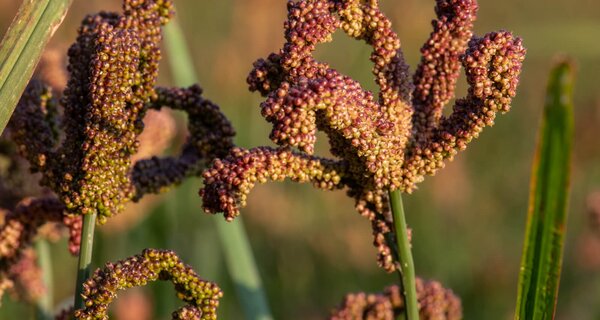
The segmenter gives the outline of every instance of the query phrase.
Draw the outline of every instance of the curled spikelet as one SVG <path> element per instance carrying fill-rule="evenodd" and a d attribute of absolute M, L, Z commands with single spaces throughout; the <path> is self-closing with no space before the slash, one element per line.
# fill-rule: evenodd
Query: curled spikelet
<path fill-rule="evenodd" d="M 216 310 L 219 304 L 219 300 L 223 294 L 220 288 L 214 283 L 202 280 L 198 276 L 191 268 L 183 263 L 174 252 L 166 250 L 146 249 L 140 255 L 136 255 L 124 260 L 114 263 L 107 263 L 103 269 L 96 270 L 91 278 L 84 283 L 83 296 L 85 308 L 75 311 L 74 315 L 78 319 L 108 319 L 108 305 L 117 297 L 117 291 L 137 286 L 143 286 L 150 282 L 158 280 L 170 281 L 174 284 L 178 298 L 188 304 L 172 314 L 174 319 L 185 319 L 212 320 L 217 319 Z"/>
<path fill-rule="evenodd" d="M 405 305 L 399 286 L 395 285 L 386 288 L 383 293 L 369 294 L 363 292 L 348 294 L 344 299 L 341 305 L 331 313 L 330 320 L 353 320 L 357 319 L 372 320 L 393 320 L 403 313 Z M 419 318 L 425 320 L 458 320 L 462 319 L 462 309 L 460 300 L 451 290 L 443 288 L 440 283 L 433 281 L 426 281 L 416 278 L 417 295 L 419 306 Z"/>
<path fill-rule="evenodd" d="M 395 270 L 394 259 L 387 240 L 395 231 L 389 210 L 387 192 L 395 190 L 411 192 L 425 175 L 432 175 L 478 134 L 484 126 L 492 124 L 496 113 L 507 111 L 515 91 L 525 51 L 519 39 L 506 32 L 491 33 L 481 38 L 473 37 L 472 30 L 477 8 L 476 0 L 438 0 L 435 8 L 437 19 L 433 21 L 433 31 L 421 51 L 423 57 L 412 79 L 400 48 L 400 40 L 391 27 L 391 22 L 381 11 L 377 0 L 303 0 L 288 2 L 288 17 L 284 25 L 286 42 L 281 50 L 255 62 L 247 79 L 250 90 L 257 91 L 267 99 L 261 104 L 261 114 L 273 127 L 270 138 L 282 148 L 295 147 L 308 156 L 314 152 L 317 130 L 326 133 L 334 158 L 329 161 L 345 164 L 336 171 L 342 178 L 336 188 L 347 187 L 349 196 L 354 197 L 357 210 L 371 221 L 380 265 L 389 271 Z M 373 48 L 370 59 L 373 63 L 372 71 L 379 89 L 377 98 L 358 83 L 311 56 L 318 44 L 330 41 L 336 29 L 341 29 L 351 37 L 365 42 Z M 217 160 L 205 174 L 205 186 L 202 192 L 205 210 L 209 212 L 223 211 L 228 220 L 236 215 L 249 190 L 233 170 L 240 168 L 230 156 L 225 161 Z M 451 116 L 442 118 L 443 107 L 451 100 L 461 65 L 465 68 L 470 87 L 468 96 L 457 101 Z M 255 163 L 260 159 L 254 159 L 252 167 L 267 166 Z"/>
<path fill-rule="evenodd" d="M 41 196 L 48 192 L 39 186 L 39 182 L 40 176 L 30 174 L 30 166 L 28 162 L 20 156 L 16 146 L 13 142 L 8 139 L 4 139 L 4 133 L 0 138 L 0 208 L 8 210 L 13 210 L 21 199 L 30 196 Z M 5 130 L 6 136 L 8 136 L 8 132 Z"/>
<path fill-rule="evenodd" d="M 201 96 L 202 91 L 197 85 L 186 89 L 172 88 L 155 88 L 160 54 L 161 28 L 173 14 L 171 0 L 125 0 L 122 13 L 103 12 L 86 17 L 82 23 L 77 40 L 69 49 L 69 81 L 60 101 L 64 111 L 61 123 L 64 128 L 64 140 L 59 146 L 56 133 L 52 124 L 57 121 L 56 110 L 57 102 L 52 97 L 51 90 L 36 82 L 32 82 L 23 96 L 10 122 L 10 136 L 16 143 L 21 154 L 28 159 L 33 170 L 43 173 L 42 183 L 57 194 L 71 214 L 97 214 L 99 223 L 120 212 L 128 201 L 140 199 L 144 194 L 161 192 L 188 176 L 200 175 L 201 169 L 215 157 L 225 155 L 232 146 L 233 129 L 216 105 Z M 189 116 L 190 138 L 179 158 L 156 158 L 138 161 L 134 168 L 131 160 L 138 147 L 138 138 L 144 127 L 143 118 L 149 108 L 157 109 L 168 107 L 185 111 Z"/>
<path fill-rule="evenodd" d="M 278 88 L 284 80 L 284 72 L 282 68 L 281 61 L 282 58 L 280 54 L 272 53 L 265 59 L 261 58 L 254 62 L 253 68 L 247 78 L 247 82 L 249 86 L 250 91 L 258 91 L 261 95 L 266 96 L 271 92 Z"/>
<path fill-rule="evenodd" d="M 332 161 L 294 152 L 284 148 L 275 149 L 266 147 L 261 147 L 248 150 L 234 148 L 228 157 L 215 160 L 211 168 L 204 172 L 204 178 L 207 186 L 202 190 L 201 194 L 204 200 L 205 211 L 214 213 L 223 212 L 229 221 L 239 214 L 239 207 L 246 205 L 246 196 L 257 182 L 262 184 L 268 180 L 280 181 L 288 178 L 297 182 L 310 182 L 316 187 L 329 190 L 339 188 L 342 178 L 340 174 L 344 169 L 343 163 Z"/>
<path fill-rule="evenodd" d="M 204 169 L 209 161 L 217 157 L 225 157 L 233 145 L 232 139 L 235 134 L 234 130 L 230 123 L 220 111 L 219 107 L 209 100 L 202 98 L 202 90 L 197 84 L 185 89 L 175 88 L 156 88 L 156 98 L 152 100 L 149 106 L 153 109 L 159 110 L 164 106 L 177 110 L 182 110 L 188 114 L 188 125 L 189 137 L 179 157 L 152 158 L 138 161 L 133 168 L 132 179 L 135 186 L 136 199 L 140 198 L 147 193 L 158 193 L 173 185 L 178 184 L 186 177 L 200 175 L 202 169 Z"/>
<path fill-rule="evenodd" d="M 63 160 L 51 166 L 46 181 L 61 197 L 70 211 L 83 214 L 97 212 L 102 220 L 122 210 L 124 203 L 131 198 L 133 192 L 128 174 L 130 169 L 130 158 L 137 148 L 137 136 L 141 131 L 144 106 L 155 93 L 153 89 L 158 73 L 160 26 L 166 22 L 165 10 L 169 10 L 170 2 L 149 1 L 144 3 L 125 1 L 123 15 L 112 13 L 103 13 L 87 17 L 83 22 L 77 41 L 69 50 L 69 64 L 70 78 L 62 102 L 65 112 L 65 128 L 66 140 L 56 152 L 55 158 Z"/>

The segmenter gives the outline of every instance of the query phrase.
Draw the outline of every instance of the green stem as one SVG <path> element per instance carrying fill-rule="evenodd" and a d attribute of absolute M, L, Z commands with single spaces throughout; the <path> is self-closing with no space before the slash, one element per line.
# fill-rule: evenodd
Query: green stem
<path fill-rule="evenodd" d="M 219 218 L 216 223 L 219 237 L 225 257 L 227 267 L 235 285 L 237 291 L 247 319 L 258 320 L 268 320 L 272 319 L 267 301 L 260 278 L 243 224 L 243 220 L 239 217 L 233 222 L 229 223 Z"/>
<path fill-rule="evenodd" d="M 88 279 L 90 275 L 93 246 L 95 224 L 96 220 L 96 213 L 92 214 L 85 214 L 83 217 L 83 224 L 81 237 L 81 241 L 78 264 L 78 269 L 75 293 L 75 310 L 83 308 L 83 299 L 81 295 L 83 291 L 83 283 Z"/>
<path fill-rule="evenodd" d="M 391 208 L 394 222 L 398 253 L 399 271 L 401 277 L 402 287 L 402 294 L 404 298 L 407 320 L 419 320 L 419 315 L 415 279 L 415 271 L 410 242 L 408 236 L 408 232 L 401 195 L 401 191 L 395 190 L 390 193 Z"/>
<path fill-rule="evenodd" d="M 46 240 L 41 239 L 35 242 L 35 247 L 37 255 L 37 259 L 42 272 L 42 279 L 46 292 L 37 302 L 38 315 L 38 319 L 52 319 L 53 305 L 53 292 L 54 290 L 52 272 L 53 274 L 52 265 L 52 261 L 49 244 Z"/>

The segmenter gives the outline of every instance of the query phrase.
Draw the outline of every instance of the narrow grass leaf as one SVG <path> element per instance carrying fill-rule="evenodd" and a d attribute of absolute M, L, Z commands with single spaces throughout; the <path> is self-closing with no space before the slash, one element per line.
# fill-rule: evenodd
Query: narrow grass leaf
<path fill-rule="evenodd" d="M 25 0 L 18 10 L 0 45 L 0 56 L 2 59 L 0 62 L 0 87 L 2 87 L 9 74 L 35 28 L 50 0 Z"/>
<path fill-rule="evenodd" d="M 0 44 L 0 135 L 9 120 L 20 97 L 33 73 L 45 46 L 62 21 L 67 12 L 72 0 L 25 0 Z"/>
<path fill-rule="evenodd" d="M 227 223 L 220 217 L 216 222 L 217 232 L 220 239 L 228 271 L 235 285 L 246 319 L 257 320 L 273 320 L 262 283 L 242 220 L 238 217 L 233 223 Z M 183 33 L 175 18 L 165 28 L 165 45 L 174 82 L 181 86 L 188 86 L 198 81 L 194 71 L 193 63 L 184 39 Z"/>
<path fill-rule="evenodd" d="M 517 305 L 515 319 L 537 320 L 554 318 L 561 270 L 566 224 L 566 216 L 569 193 L 570 167 L 573 131 L 573 105 L 572 101 L 573 81 L 573 67 L 566 61 L 558 64 L 551 72 L 548 86 L 543 118 L 540 129 L 537 148 L 532 170 L 528 215 L 518 288 Z"/>
<path fill-rule="evenodd" d="M 38 239 L 35 243 L 37 258 L 42 274 L 42 279 L 46 292 L 41 298 L 39 298 L 36 304 L 37 308 L 37 312 L 36 319 L 48 320 L 53 319 L 52 315 L 53 311 L 54 295 L 53 267 L 52 262 L 52 258 L 50 250 L 50 245 L 46 239 Z"/>

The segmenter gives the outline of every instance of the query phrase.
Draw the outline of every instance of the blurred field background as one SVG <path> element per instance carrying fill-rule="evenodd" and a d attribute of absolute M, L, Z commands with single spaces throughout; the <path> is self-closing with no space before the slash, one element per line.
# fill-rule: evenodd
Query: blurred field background
<path fill-rule="evenodd" d="M 517 98 L 510 113 L 501 117 L 438 175 L 427 179 L 414 194 L 404 196 L 408 222 L 413 230 L 413 246 L 417 274 L 425 278 L 439 280 L 462 298 L 465 319 L 513 319 L 528 197 L 530 169 L 543 102 L 547 74 L 556 54 L 568 54 L 578 65 L 576 88 L 576 135 L 567 241 L 557 314 L 558 319 L 600 319 L 600 41 L 600 2 L 592 0 L 482 1 L 475 30 L 478 35 L 505 28 L 522 37 L 528 50 Z M 250 195 L 248 207 L 241 211 L 276 319 L 323 319 L 347 292 L 378 291 L 398 280 L 396 274 L 387 275 L 377 267 L 369 223 L 353 210 L 353 201 L 342 192 L 317 191 L 308 185 L 272 183 L 257 187 Z M 279 49 L 283 41 L 283 23 L 286 12 L 285 0 L 176 0 L 177 18 L 184 29 L 205 96 L 218 103 L 233 123 L 238 133 L 236 141 L 242 147 L 273 145 L 268 138 L 270 128 L 259 114 L 260 95 L 248 92 L 245 79 L 253 61 Z M 241 311 L 223 262 L 213 220 L 223 217 L 203 214 L 197 193 L 202 181 L 192 179 L 175 190 L 131 207 L 122 217 L 97 230 L 94 267 L 138 253 L 145 247 L 173 249 L 203 277 L 218 282 L 225 292 L 219 315 L 221 319 L 242 319 Z M 404 51 L 413 71 L 419 59 L 419 49 L 431 30 L 434 1 L 400 0 L 380 0 L 401 39 Z M 121 319 L 167 319 L 178 304 L 170 284 L 153 284 L 147 288 L 121 295 L 112 309 Z M 317 57 L 375 90 L 370 70 L 369 47 L 338 32 L 333 42 L 319 47 Z M 66 64 L 66 49 L 74 41 L 79 23 L 85 14 L 105 10 L 120 10 L 120 0 L 75 0 L 71 10 L 50 44 L 58 62 Z M 55 303 L 70 301 L 75 280 L 76 258 L 69 257 L 63 242 L 52 245 L 55 283 Z M 27 319 L 33 316 L 33 308 L 5 298 L 0 313 L 0 319 Z M 20 3 L 16 0 L 0 0 L 0 30 L 5 31 Z M 160 85 L 173 84 L 167 64 L 163 58 Z M 326 139 L 318 141 L 318 154 L 328 154 Z M 456 95 L 461 96 L 466 92 L 463 75 Z M 154 122 L 160 133 L 173 125 Z M 186 133 L 180 125 L 174 144 Z M 138 317 L 127 317 L 127 311 Z"/>

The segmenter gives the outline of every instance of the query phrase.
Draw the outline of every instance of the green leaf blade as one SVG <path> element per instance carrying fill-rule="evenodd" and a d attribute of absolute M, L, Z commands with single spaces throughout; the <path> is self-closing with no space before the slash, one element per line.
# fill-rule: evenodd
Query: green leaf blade
<path fill-rule="evenodd" d="M 570 167 L 574 121 L 572 96 L 573 90 L 573 66 L 565 61 L 559 63 L 551 72 L 548 87 L 543 120 L 540 128 L 538 144 L 532 170 L 529 205 L 524 246 L 519 279 L 516 314 L 514 319 L 554 319 L 562 263 L 569 191 Z"/>
<path fill-rule="evenodd" d="M 1 134 L 9 120 L 19 99 L 31 77 L 47 43 L 64 18 L 73 0 L 28 0 L 23 3 L 0 45 L 0 134 Z"/>
<path fill-rule="evenodd" d="M 237 217 L 235 222 L 227 222 L 220 217 L 216 221 L 216 227 L 227 268 L 236 289 L 239 301 L 242 307 L 246 319 L 259 320 L 269 320 L 273 319 L 264 287 L 241 217 Z M 173 19 L 165 27 L 165 44 L 169 65 L 172 73 L 173 79 L 177 86 L 188 86 L 198 82 L 192 58 L 184 37 L 183 31 L 177 20 Z"/>
<path fill-rule="evenodd" d="M 0 61 L 0 88 L 4 83 L 21 53 L 39 20 L 46 8 L 49 1 L 45 0 L 40 1 L 34 0 L 25 0 L 23 4 L 19 9 L 7 31 L 3 40 L 0 46 L 0 57 L 3 57 Z"/>

